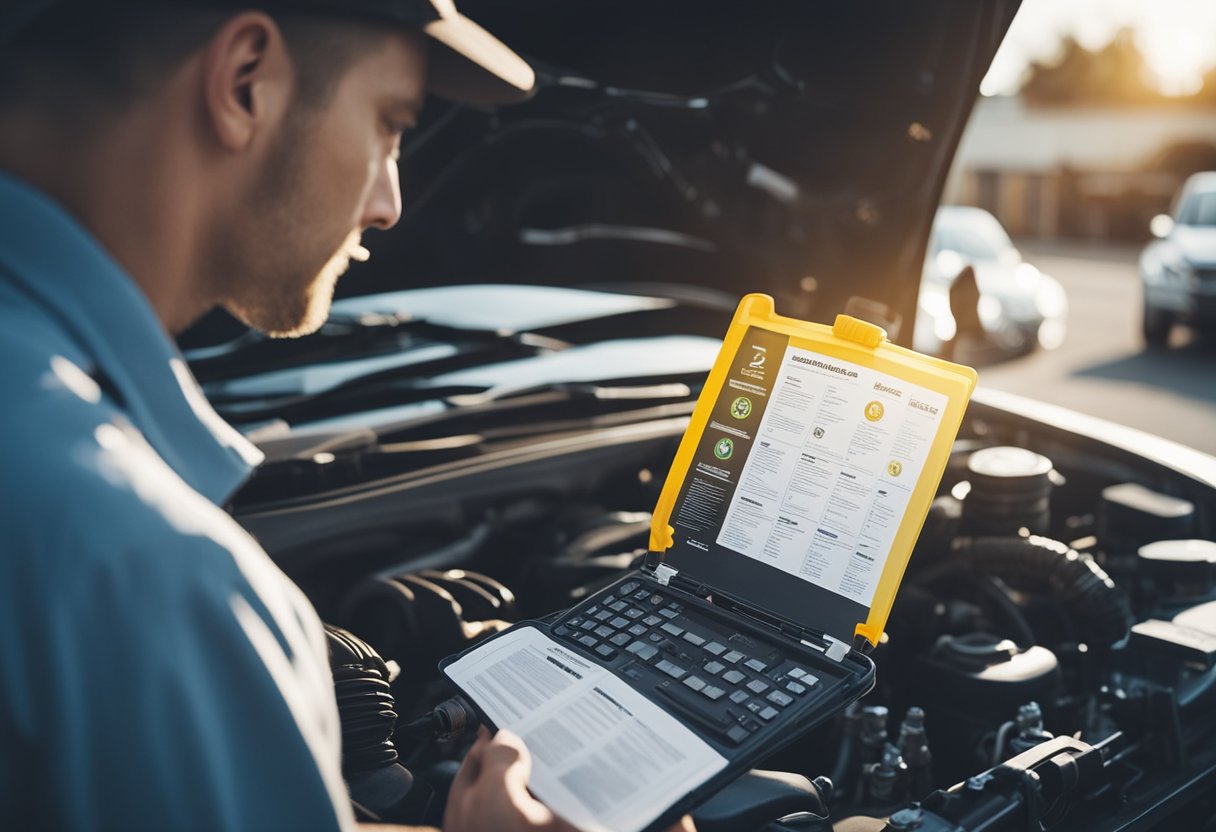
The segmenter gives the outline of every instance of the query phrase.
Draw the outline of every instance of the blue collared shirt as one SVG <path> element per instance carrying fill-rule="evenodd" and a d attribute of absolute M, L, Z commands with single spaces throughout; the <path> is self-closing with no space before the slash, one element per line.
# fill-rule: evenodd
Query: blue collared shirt
<path fill-rule="evenodd" d="M 261 454 L 211 409 L 149 304 L 132 279 L 70 215 L 43 194 L 0 172 L 0 819 L 59 829 L 331 830 L 354 825 L 340 772 L 340 731 L 323 630 L 310 603 L 220 506 L 244 480 Z"/>

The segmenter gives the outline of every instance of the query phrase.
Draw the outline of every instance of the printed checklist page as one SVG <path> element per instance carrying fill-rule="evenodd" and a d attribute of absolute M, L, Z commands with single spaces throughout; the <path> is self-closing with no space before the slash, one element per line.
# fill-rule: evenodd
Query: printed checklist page
<path fill-rule="evenodd" d="M 449 665 L 444 673 L 474 700 L 497 726 L 521 735 L 534 759 L 529 789 L 556 813 L 586 832 L 637 832 L 654 821 L 677 800 L 726 767 L 728 761 L 677 720 L 607 670 L 584 659 L 533 626 L 518 626 Z"/>
<path fill-rule="evenodd" d="M 870 604 L 892 544 L 948 403 L 944 395 L 865 367 L 790 346 L 783 355 L 762 417 L 717 538 L 718 544 L 866 606 Z"/>

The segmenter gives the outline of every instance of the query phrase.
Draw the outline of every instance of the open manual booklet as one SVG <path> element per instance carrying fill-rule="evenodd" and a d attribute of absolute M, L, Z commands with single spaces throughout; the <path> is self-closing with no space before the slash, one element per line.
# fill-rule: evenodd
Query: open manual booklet
<path fill-rule="evenodd" d="M 873 686 L 875 669 L 867 651 L 878 642 L 913 547 L 941 478 L 976 379 L 975 371 L 891 345 L 880 328 L 842 315 L 832 327 L 777 316 L 768 295 L 748 295 L 740 304 L 676 455 L 654 513 L 646 564 L 547 622 L 523 622 L 443 663 L 443 672 L 491 725 L 520 734 L 534 756 L 530 789 L 554 811 L 584 830 L 636 832 L 663 828 L 776 749 L 839 713 Z"/>

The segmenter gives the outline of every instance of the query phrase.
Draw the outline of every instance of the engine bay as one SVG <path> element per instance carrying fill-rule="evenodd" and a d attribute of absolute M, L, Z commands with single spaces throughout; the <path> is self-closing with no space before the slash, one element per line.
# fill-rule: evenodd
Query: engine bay
<path fill-rule="evenodd" d="M 1132 447 L 1106 423 L 1075 424 L 1032 403 L 980 390 L 970 409 L 874 659 L 878 667 L 877 687 L 839 718 L 776 753 L 764 767 L 814 778 L 825 814 L 797 813 L 773 828 L 828 829 L 851 818 L 877 818 L 889 828 L 1044 829 L 1066 815 L 1068 829 L 1132 829 L 1210 817 L 1205 779 L 1216 774 L 1212 737 L 1216 673 L 1216 545 L 1211 461 L 1195 453 L 1187 470 L 1158 446 Z M 461 741 L 422 742 L 406 728 L 448 698 L 436 662 L 514 621 L 554 615 L 638 565 L 646 552 L 650 515 L 716 344 L 705 332 L 724 319 L 720 310 L 699 309 L 683 317 L 683 337 L 652 362 L 628 363 L 658 349 L 646 336 L 596 342 L 603 318 L 529 328 L 527 332 L 457 333 L 423 321 L 376 329 L 423 351 L 442 341 L 506 343 L 526 358 L 496 353 L 500 374 L 475 379 L 473 370 L 433 371 L 425 384 L 386 375 L 354 383 L 315 404 L 300 396 L 218 406 L 261 443 L 271 459 L 235 498 L 232 510 L 308 595 L 324 619 L 362 638 L 395 668 L 389 702 L 373 720 L 418 777 L 441 779 L 459 760 Z M 669 305 L 622 313 L 641 330 L 666 328 Z M 310 362 L 334 332 L 293 348 L 304 351 L 276 368 Z M 203 361 L 195 365 L 209 392 L 232 379 Z M 569 359 L 554 375 L 523 368 L 563 354 Z M 580 374 L 577 354 L 595 349 L 595 374 Z M 384 396 L 397 403 L 389 420 L 377 417 Z"/>

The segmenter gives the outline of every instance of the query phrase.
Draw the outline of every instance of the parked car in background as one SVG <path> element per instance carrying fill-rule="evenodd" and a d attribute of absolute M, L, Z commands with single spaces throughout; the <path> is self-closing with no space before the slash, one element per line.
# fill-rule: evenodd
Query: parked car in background
<path fill-rule="evenodd" d="M 978 207 L 947 205 L 938 207 L 922 276 L 914 345 L 918 350 L 935 354 L 949 353 L 954 359 L 980 365 L 1029 352 L 1037 348 L 1053 349 L 1062 343 L 1066 329 L 1067 297 L 1060 283 L 1025 260 L 997 219 L 990 213 Z M 950 290 L 969 265 L 978 290 L 978 301 L 976 310 L 960 310 L 951 306 L 970 293 Z M 964 321 L 975 319 L 978 312 L 978 331 L 969 331 Z"/>
<path fill-rule="evenodd" d="M 1216 171 L 1195 173 L 1185 183 L 1178 195 L 1172 214 L 1155 216 L 1150 227 L 1156 239 L 1145 248 L 1140 259 L 1140 273 L 1143 286 L 1143 336 L 1148 347 L 1165 347 L 1175 323 L 1209 331 L 1216 330 Z"/>

